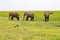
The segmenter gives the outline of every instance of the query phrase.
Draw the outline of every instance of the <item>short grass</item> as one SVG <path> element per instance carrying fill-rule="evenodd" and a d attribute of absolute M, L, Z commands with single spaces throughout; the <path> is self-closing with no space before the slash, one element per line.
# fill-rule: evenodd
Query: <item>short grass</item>
<path fill-rule="evenodd" d="M 40 11 L 33 12 L 35 13 L 35 21 L 24 21 L 22 20 L 23 16 L 23 11 L 17 13 L 21 14 L 20 15 L 20 19 L 18 22 L 16 19 L 12 21 L 8 19 L 9 12 L 5 11 L 6 12 L 0 12 L 0 40 L 60 40 L 60 13 L 59 15 L 60 12 L 58 11 L 54 11 L 53 13 L 55 14 L 51 14 L 50 17 L 50 21 L 48 22 L 44 22 L 44 16 L 42 11 L 38 12 Z M 19 25 L 19 27 L 16 27 L 16 25 Z"/>

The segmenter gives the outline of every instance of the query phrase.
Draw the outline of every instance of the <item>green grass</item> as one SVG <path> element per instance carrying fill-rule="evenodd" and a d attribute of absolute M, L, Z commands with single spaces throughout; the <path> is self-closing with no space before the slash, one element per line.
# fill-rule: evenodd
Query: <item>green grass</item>
<path fill-rule="evenodd" d="M 54 11 L 54 14 L 51 14 L 50 17 L 50 21 L 48 22 L 44 22 L 44 16 L 42 10 L 41 12 L 37 11 L 33 13 L 35 13 L 35 21 L 23 21 L 22 19 L 23 15 L 23 11 L 17 13 L 21 14 L 20 15 L 20 20 L 19 21 L 15 20 L 11 21 L 12 20 L 8 20 L 8 16 L 9 12 L 5 12 L 7 11 L 3 12 L 0 12 L 0 40 L 60 40 L 60 13 L 59 15 L 60 12 L 58 11 Z M 16 27 L 15 29 L 15 27 L 18 23 L 19 27 Z"/>

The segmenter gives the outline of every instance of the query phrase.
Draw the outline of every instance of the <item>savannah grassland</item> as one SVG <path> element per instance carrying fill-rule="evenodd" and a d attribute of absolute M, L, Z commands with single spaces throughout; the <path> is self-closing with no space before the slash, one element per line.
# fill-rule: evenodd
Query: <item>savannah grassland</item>
<path fill-rule="evenodd" d="M 0 14 L 0 40 L 60 40 L 60 12 L 58 11 L 54 11 L 53 14 L 50 15 L 50 21 L 48 22 L 44 22 L 44 16 L 42 11 L 38 12 L 40 11 L 33 12 L 35 13 L 35 21 L 29 21 L 31 20 L 27 21 L 24 21 L 22 20 L 23 16 L 23 11 L 17 13 L 21 14 L 20 15 L 20 19 L 18 22 L 14 17 L 14 20 L 13 21 L 9 20 L 9 16 L 8 18 L 9 12 L 7 11 L 1 11 Z M 19 25 L 19 27 L 14 27 L 17 25 Z"/>

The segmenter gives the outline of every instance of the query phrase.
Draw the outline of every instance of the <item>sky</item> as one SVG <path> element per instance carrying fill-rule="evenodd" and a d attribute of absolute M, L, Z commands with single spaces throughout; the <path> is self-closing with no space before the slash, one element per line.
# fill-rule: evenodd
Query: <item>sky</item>
<path fill-rule="evenodd" d="M 35 11 L 44 10 L 60 10 L 60 0 L 0 0 L 0 11 L 22 11 L 31 10 Z"/>

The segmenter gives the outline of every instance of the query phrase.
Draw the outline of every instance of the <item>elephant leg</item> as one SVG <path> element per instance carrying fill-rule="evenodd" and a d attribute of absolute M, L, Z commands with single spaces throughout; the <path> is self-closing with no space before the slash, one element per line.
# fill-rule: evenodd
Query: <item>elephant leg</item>
<path fill-rule="evenodd" d="M 49 21 L 49 17 L 45 17 L 45 21 Z"/>
<path fill-rule="evenodd" d="M 45 16 L 45 22 L 47 18 Z"/>
<path fill-rule="evenodd" d="M 15 17 L 17 18 L 18 21 L 19 19 L 19 17 Z"/>
<path fill-rule="evenodd" d="M 45 23 L 47 19 L 46 15 L 44 15 L 44 16 L 45 18 Z"/>
<path fill-rule="evenodd" d="M 27 15 L 26 20 L 27 22 L 29 17 Z"/>
<path fill-rule="evenodd" d="M 13 17 L 11 17 L 11 20 L 13 20 Z"/>
<path fill-rule="evenodd" d="M 47 18 L 47 21 L 49 21 L 49 15 Z"/>
<path fill-rule="evenodd" d="M 34 17 L 31 17 L 31 21 L 34 21 Z"/>

